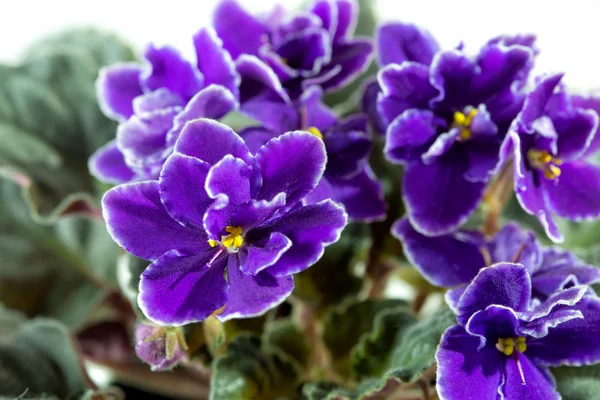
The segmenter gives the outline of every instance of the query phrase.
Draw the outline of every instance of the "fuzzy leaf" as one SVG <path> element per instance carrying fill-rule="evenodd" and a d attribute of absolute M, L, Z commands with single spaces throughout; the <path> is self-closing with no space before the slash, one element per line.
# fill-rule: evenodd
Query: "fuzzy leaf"
<path fill-rule="evenodd" d="M 564 400 L 585 400 L 597 398 L 600 393 L 600 365 L 576 367 L 564 367 L 551 369 L 556 381 L 558 390 Z"/>

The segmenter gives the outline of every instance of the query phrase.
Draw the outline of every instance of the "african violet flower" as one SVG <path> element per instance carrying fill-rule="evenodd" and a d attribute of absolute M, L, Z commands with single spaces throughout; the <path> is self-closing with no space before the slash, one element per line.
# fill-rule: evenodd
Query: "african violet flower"
<path fill-rule="evenodd" d="M 239 79 L 233 62 L 212 29 L 204 28 L 193 36 L 197 59 L 196 66 L 184 59 L 177 50 L 169 46 L 161 47 L 149 46 L 145 53 L 146 64 L 130 63 L 117 64 L 101 70 L 97 83 L 98 98 L 102 109 L 106 115 L 121 122 L 117 132 L 117 138 L 98 150 L 90 160 L 90 172 L 104 182 L 117 183 L 157 178 L 167 156 L 172 152 L 174 144 L 185 123 L 189 120 L 202 117 L 217 119 L 236 108 Z"/>
<path fill-rule="evenodd" d="M 313 85 L 318 85 L 326 91 L 339 89 L 366 68 L 371 58 L 372 46 L 369 39 L 352 37 L 358 14 L 358 6 L 354 0 L 317 0 L 304 12 L 288 15 L 279 8 L 264 18 L 252 16 L 234 0 L 224 0 L 218 5 L 213 18 L 213 24 L 226 49 L 230 52 L 234 59 L 243 54 L 255 55 L 265 61 L 275 72 L 292 98 L 299 97 L 305 89 Z"/>
<path fill-rule="evenodd" d="M 586 161 L 586 158 L 598 150 L 598 145 L 594 144 L 593 149 L 588 151 L 596 133 L 598 125 L 598 116 L 596 112 L 575 106 L 566 92 L 560 88 L 562 73 L 542 78 L 531 93 L 527 97 L 525 104 L 514 123 L 502 147 L 501 158 L 505 161 L 512 157 L 514 168 L 514 185 L 517 198 L 524 210 L 538 218 L 542 224 L 548 236 L 555 242 L 562 242 L 563 238 L 551 214 L 574 220 L 600 218 L 600 168 Z"/>
<path fill-rule="evenodd" d="M 346 215 L 343 209 L 330 200 L 305 206 L 300 201 L 315 188 L 325 168 L 326 156 L 323 142 L 308 132 L 291 132 L 272 140 L 252 155 L 240 137 L 228 127 L 208 119 L 199 119 L 186 124 L 175 146 L 175 151 L 167 160 L 158 180 L 125 184 L 109 190 L 103 200 L 103 210 L 108 229 L 115 241 L 134 255 L 152 261 L 141 277 L 138 301 L 140 307 L 148 318 L 161 325 L 179 325 L 202 320 L 222 308 L 216 317 L 222 321 L 259 315 L 285 300 L 294 288 L 292 275 L 306 269 L 321 257 L 325 246 L 336 241 L 346 223 Z"/>
<path fill-rule="evenodd" d="M 531 278 L 533 297 L 543 301 L 556 292 L 577 285 L 590 285 L 600 282 L 600 269 L 586 264 L 570 252 L 552 247 L 542 247 L 536 240 L 533 232 L 522 229 L 515 223 L 508 223 L 492 239 L 487 239 L 480 232 L 461 230 L 444 236 L 428 237 L 421 234 L 414 229 L 406 218 L 402 218 L 393 225 L 392 234 L 402 241 L 405 255 L 410 261 L 428 281 L 437 286 L 454 288 L 446 292 L 446 299 L 451 308 L 455 307 L 466 286 L 478 273 L 481 269 L 498 262 L 517 262 L 525 266 Z"/>
<path fill-rule="evenodd" d="M 291 130 L 307 130 L 323 140 L 327 153 L 327 164 L 323 176 L 315 190 L 305 198 L 305 204 L 314 203 L 330 198 L 344 205 L 351 220 L 370 221 L 382 218 L 385 214 L 386 207 L 381 186 L 368 165 L 368 159 L 371 149 L 371 138 L 367 131 L 367 122 L 364 116 L 356 115 L 339 122 L 333 111 L 321 103 L 322 91 L 317 85 L 309 88 L 297 100 L 291 100 L 276 78 L 265 64 L 254 57 L 242 56 L 237 60 L 237 66 L 240 73 L 242 93 L 249 93 L 245 88 L 253 87 L 254 97 L 245 99 L 242 105 L 242 110 L 264 125 L 245 128 L 240 134 L 253 154 L 263 145 L 271 139 Z"/>
<path fill-rule="evenodd" d="M 135 340 L 136 338 L 135 351 L 139 358 L 150 365 L 153 371 L 162 371 L 170 369 L 174 367 L 182 361 L 186 356 L 187 344 L 183 335 L 181 328 L 175 327 L 163 327 L 140 323 L 135 330 Z"/>
<path fill-rule="evenodd" d="M 597 339 L 600 332 L 600 300 L 593 296 L 585 296 L 586 286 L 578 286 L 559 292 L 542 303 L 531 305 L 531 281 L 525 267 L 519 264 L 500 263 L 483 269 L 466 289 L 457 306 L 458 325 L 450 327 L 444 334 L 437 352 L 437 392 L 441 399 L 559 399 L 549 367 L 565 365 L 582 365 L 600 362 L 600 344 Z"/>
<path fill-rule="evenodd" d="M 435 52 L 436 44 L 428 37 L 422 40 L 410 42 L 418 44 L 410 52 L 400 45 L 401 52 L 395 57 L 386 56 L 385 60 L 402 60 L 410 56 L 419 61 L 404 61 L 400 64 L 390 63 L 379 72 L 378 82 L 382 90 L 377 101 L 377 108 L 383 123 L 387 126 L 385 154 L 390 161 L 405 165 L 403 195 L 409 218 L 417 230 L 431 236 L 447 233 L 455 229 L 466 220 L 481 200 L 484 189 L 497 164 L 500 144 L 512 121 L 521 108 L 525 97 L 524 86 L 531 68 L 534 52 L 530 46 L 522 45 L 519 40 L 497 39 L 488 42 L 473 59 L 461 49 Z M 421 38 L 424 33 L 415 29 L 411 34 Z M 380 34 L 380 42 L 392 42 L 389 37 L 384 41 Z"/>

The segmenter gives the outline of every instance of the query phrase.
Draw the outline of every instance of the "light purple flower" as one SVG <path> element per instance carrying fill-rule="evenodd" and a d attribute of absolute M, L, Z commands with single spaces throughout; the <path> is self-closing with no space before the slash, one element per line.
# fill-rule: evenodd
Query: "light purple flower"
<path fill-rule="evenodd" d="M 523 109 L 514 122 L 503 144 L 501 151 L 502 162 L 512 162 L 514 167 L 514 185 L 517 198 L 523 209 L 539 219 L 550 239 L 556 242 L 562 242 L 563 238 L 553 218 L 553 214 L 572 220 L 595 219 L 600 218 L 600 168 L 585 159 L 597 151 L 598 147 L 594 140 L 598 127 L 598 115 L 596 111 L 582 108 L 573 103 L 570 97 L 560 86 L 562 74 L 543 77 L 528 96 Z"/>
<path fill-rule="evenodd" d="M 326 91 L 338 89 L 342 87 L 367 67 L 371 58 L 372 44 L 367 38 L 352 38 L 358 14 L 358 6 L 354 0 L 316 0 L 303 12 L 288 14 L 279 8 L 266 17 L 255 17 L 242 8 L 238 2 L 233 0 L 223 0 L 217 8 L 213 17 L 213 24 L 226 49 L 231 53 L 234 59 L 243 54 L 258 56 L 272 68 L 292 99 L 299 97 L 305 89 L 313 85 L 319 86 Z"/>
<path fill-rule="evenodd" d="M 412 227 L 407 219 L 403 218 L 396 222 L 392 229 L 393 235 L 403 242 L 404 253 L 409 260 L 429 282 L 437 286 L 453 288 L 446 293 L 447 303 L 454 309 L 467 284 L 484 268 L 494 263 L 507 262 L 519 263 L 525 266 L 532 280 L 532 297 L 543 301 L 556 292 L 578 285 L 590 285 L 600 282 L 600 269 L 586 264 L 570 252 L 552 247 L 542 247 L 536 240 L 533 232 L 522 229 L 515 223 L 506 224 L 492 239 L 486 239 L 481 233 L 461 230 L 444 236 L 428 237 L 421 234 Z"/>
<path fill-rule="evenodd" d="M 437 51 L 437 44 L 428 33 L 411 25 L 395 24 L 384 26 L 379 32 L 378 43 L 388 46 L 380 49 L 382 63 L 397 61 L 402 64 L 391 63 L 382 68 L 378 75 L 378 83 L 382 90 L 377 99 L 377 111 L 381 119 L 379 124 L 387 127 L 385 153 L 390 162 L 404 164 L 403 194 L 408 216 L 417 230 L 426 235 L 435 236 L 451 232 L 464 222 L 479 204 L 485 188 L 497 165 L 500 144 L 514 118 L 522 107 L 525 96 L 524 86 L 532 66 L 534 51 L 528 46 L 510 43 L 510 39 L 494 40 L 484 45 L 475 57 L 470 56 L 460 48 L 448 51 Z M 366 88 L 372 100 L 376 88 Z"/>
<path fill-rule="evenodd" d="M 162 325 L 179 325 L 202 320 L 223 307 L 217 318 L 222 321 L 259 315 L 285 300 L 294 288 L 292 275 L 306 269 L 321 257 L 325 246 L 336 241 L 345 225 L 347 217 L 343 209 L 330 200 L 304 206 L 302 199 L 315 188 L 325 168 L 326 156 L 323 141 L 306 132 L 291 132 L 272 140 L 252 155 L 240 137 L 228 127 L 208 119 L 198 119 L 185 126 L 175 146 L 175 152 L 168 158 L 158 180 L 121 185 L 108 191 L 103 200 L 103 210 L 108 229 L 115 241 L 131 253 L 152 262 L 141 276 L 139 306 L 149 319 Z"/>
<path fill-rule="evenodd" d="M 318 187 L 305 199 L 305 204 L 314 203 L 330 198 L 344 205 L 350 218 L 355 221 L 373 221 L 384 217 L 386 208 L 381 185 L 368 165 L 368 160 L 371 150 L 371 138 L 367 131 L 367 120 L 361 115 L 355 115 L 339 121 L 333 111 L 321 102 L 322 90 L 315 86 L 308 89 L 296 100 L 291 100 L 283 90 L 275 76 L 269 72 L 269 67 L 252 56 L 241 56 L 237 62 L 241 80 L 242 95 L 251 92 L 256 94 L 251 98 L 243 98 L 241 110 L 263 124 L 244 129 L 240 134 L 253 154 L 269 140 L 291 130 L 308 130 L 323 140 L 328 156 L 326 168 Z"/>
<path fill-rule="evenodd" d="M 548 367 L 592 364 L 600 361 L 600 345 L 597 340 L 600 330 L 600 300 L 593 296 L 585 296 L 586 286 L 576 286 L 551 296 L 543 303 L 531 302 L 531 280 L 524 265 L 509 263 L 499 263 L 483 269 L 466 289 L 457 306 L 458 325 L 452 326 L 444 333 L 436 355 L 437 365 L 437 391 L 440 399 L 559 399 L 560 395 L 555 390 L 553 379 Z"/>
<path fill-rule="evenodd" d="M 108 143 L 92 156 L 89 163 L 90 172 L 103 182 L 118 183 L 157 178 L 166 158 L 172 151 L 176 140 L 186 121 L 200 117 L 218 119 L 237 107 L 239 79 L 233 61 L 212 29 L 204 28 L 193 36 L 197 59 L 195 65 L 184 59 L 176 49 L 168 46 L 160 47 L 149 45 L 144 55 L 146 64 L 129 63 L 112 65 L 101 70 L 97 83 L 98 98 L 102 109 L 106 115 L 120 121 L 116 139 Z"/>
<path fill-rule="evenodd" d="M 156 326 L 143 323 L 136 325 L 135 334 L 135 351 L 139 358 L 150 365 L 153 371 L 162 371 L 171 369 L 180 363 L 186 356 L 187 345 L 181 329 L 177 328 Z"/>

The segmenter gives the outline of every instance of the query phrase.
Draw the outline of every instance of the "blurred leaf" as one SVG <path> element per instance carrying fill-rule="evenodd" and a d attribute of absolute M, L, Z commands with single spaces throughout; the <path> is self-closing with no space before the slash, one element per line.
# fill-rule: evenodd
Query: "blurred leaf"
<path fill-rule="evenodd" d="M 551 369 L 556 381 L 558 390 L 564 400 L 585 400 L 598 398 L 600 391 L 600 365 L 593 366 L 573 367 L 563 367 Z"/>
<path fill-rule="evenodd" d="M 211 391 L 210 400 L 235 400 L 256 399 L 267 400 L 281 398 L 293 398 L 297 392 L 301 377 L 300 372 L 297 368 L 297 363 L 290 357 L 281 351 L 265 348 L 258 337 L 245 335 L 240 335 L 229 344 L 225 355 L 216 359 L 213 365 L 213 372 L 210 385 Z"/>
<path fill-rule="evenodd" d="M 0 266 L 0 301 L 29 315 L 43 315 L 52 317 L 60 320 L 72 329 L 78 328 L 87 320 L 98 305 L 116 285 L 115 278 L 116 257 L 119 251 L 108 234 L 104 225 L 101 221 L 70 216 L 63 218 L 52 227 L 36 224 L 21 197 L 19 187 L 11 182 L 0 180 L 0 251 L 2 255 L 2 262 Z"/>
<path fill-rule="evenodd" d="M 28 397 L 32 397 L 44 395 L 55 395 L 60 398 L 78 395 L 88 388 L 89 379 L 86 375 L 72 340 L 66 328 L 58 322 L 42 318 L 26 321 L 24 317 L 14 313 L 8 313 L 0 309 L 0 320 L 4 327 L 8 321 L 12 327 L 11 332 L 4 331 L 0 339 L 0 395 L 9 396 L 18 396 L 24 393 Z"/>
<path fill-rule="evenodd" d="M 363 281 L 355 272 L 366 260 L 371 242 L 368 227 L 364 224 L 351 224 L 346 227 L 338 241 L 327 248 L 322 258 L 310 268 L 294 276 L 295 287 L 294 295 L 317 307 L 324 307 L 330 304 L 338 304 L 348 297 L 356 295 L 363 285 Z"/>
<path fill-rule="evenodd" d="M 49 222 L 66 213 L 89 212 L 97 207 L 97 197 L 103 190 L 97 190 L 98 183 L 93 180 L 87 171 L 87 160 L 94 150 L 115 136 L 116 123 L 103 116 L 97 104 L 95 93 L 95 81 L 101 66 L 119 61 L 133 60 L 133 52 L 112 35 L 88 29 L 65 32 L 43 39 L 30 48 L 22 64 L 16 67 L 0 66 L 0 139 L 4 145 L 0 148 L 0 175 L 16 182 L 22 186 L 25 198 L 35 219 L 44 222 Z"/>
<path fill-rule="evenodd" d="M 330 311 L 325 317 L 323 324 L 324 328 L 323 335 L 323 339 L 325 344 L 331 353 L 335 368 L 341 373 L 345 375 L 349 374 L 350 362 L 350 355 L 353 349 L 359 342 L 362 335 L 370 332 L 373 328 L 377 314 L 382 311 L 389 309 L 395 309 L 405 306 L 405 302 L 401 300 L 388 299 L 386 300 L 367 300 L 353 303 L 345 307 Z"/>
<path fill-rule="evenodd" d="M 109 388 L 98 390 L 89 390 L 82 396 L 81 400 L 125 400 L 125 395 L 121 389 L 114 387 L 109 387 Z"/>
<path fill-rule="evenodd" d="M 263 335 L 263 341 L 267 349 L 277 350 L 281 351 L 297 362 L 299 366 L 303 368 L 307 367 L 309 359 L 310 351 L 309 345 L 304 334 L 298 330 L 297 326 L 290 319 L 281 319 L 268 324 Z"/>

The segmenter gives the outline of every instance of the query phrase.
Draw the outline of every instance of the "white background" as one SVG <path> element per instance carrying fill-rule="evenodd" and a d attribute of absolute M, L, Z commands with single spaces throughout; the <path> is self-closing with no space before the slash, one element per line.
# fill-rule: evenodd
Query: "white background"
<path fill-rule="evenodd" d="M 600 0 L 499 0 L 493 1 L 441 0 L 437 1 L 403 0 L 374 0 L 382 20 L 400 20 L 419 24 L 429 29 L 445 48 L 453 47 L 462 40 L 473 51 L 488 39 L 502 33 L 536 33 L 541 51 L 537 64 L 537 72 L 566 72 L 565 82 L 582 93 L 600 88 Z M 211 12 L 218 0 L 199 0 L 189 1 L 177 0 L 155 1 L 107 0 L 99 1 L 67 0 L 31 1 L 1 0 L 2 10 L 0 17 L 0 62 L 17 62 L 21 50 L 34 39 L 67 26 L 96 26 L 115 31 L 140 51 L 146 43 L 153 41 L 160 44 L 171 43 L 187 53 L 191 52 L 190 36 L 201 26 L 210 23 Z M 249 10 L 268 11 L 277 0 L 240 0 Z M 302 0 L 284 0 L 280 2 L 292 8 L 300 4 Z"/>

